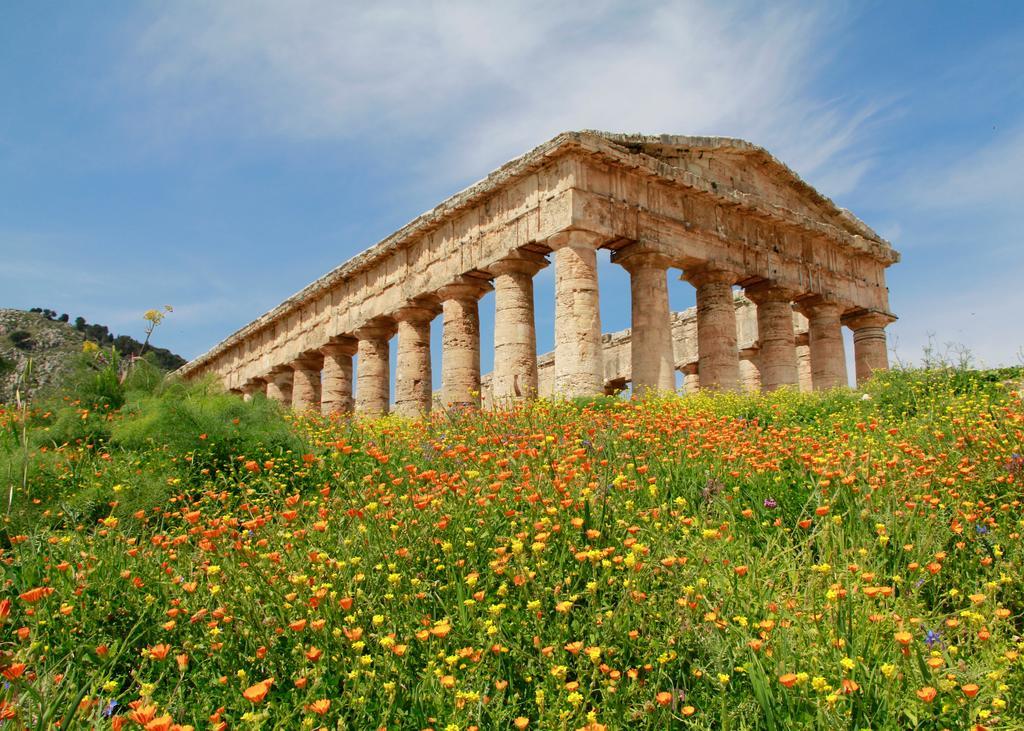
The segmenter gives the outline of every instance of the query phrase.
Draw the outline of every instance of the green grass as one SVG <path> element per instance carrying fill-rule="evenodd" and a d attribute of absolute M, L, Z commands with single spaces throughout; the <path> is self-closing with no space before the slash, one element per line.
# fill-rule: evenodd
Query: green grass
<path fill-rule="evenodd" d="M 159 727 L 306 728 L 527 728 L 773 728 L 926 729 L 1024 726 L 1022 511 L 1024 408 L 1015 385 L 1022 374 L 942 369 L 884 373 L 860 392 L 758 394 L 536 403 L 513 412 L 442 415 L 422 424 L 390 418 L 368 423 L 290 416 L 263 398 L 245 403 L 206 384 L 95 382 L 89 396 L 41 405 L 30 414 L 29 489 L 17 487 L 0 566 L 10 610 L 0 629 L 0 663 L 12 677 L 2 693 L 13 727 L 141 727 L 130 715 Z M 18 415 L 6 413 L 0 438 L 6 469 L 19 464 Z"/>

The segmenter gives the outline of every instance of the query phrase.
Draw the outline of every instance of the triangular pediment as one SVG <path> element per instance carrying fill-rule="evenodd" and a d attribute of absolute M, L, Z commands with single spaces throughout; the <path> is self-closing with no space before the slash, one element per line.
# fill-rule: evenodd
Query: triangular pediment
<path fill-rule="evenodd" d="M 733 191 L 760 199 L 770 204 L 834 226 L 849 233 L 881 242 L 881 237 L 853 214 L 837 205 L 799 177 L 794 171 L 761 147 L 737 138 L 670 135 L 647 136 L 585 131 L 580 134 L 596 136 L 632 152 L 650 156 L 667 165 L 703 179 L 721 191 Z"/>

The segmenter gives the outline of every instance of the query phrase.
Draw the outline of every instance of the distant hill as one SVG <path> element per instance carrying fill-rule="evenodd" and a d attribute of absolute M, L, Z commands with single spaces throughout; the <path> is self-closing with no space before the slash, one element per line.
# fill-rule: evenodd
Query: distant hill
<path fill-rule="evenodd" d="M 0 403 L 13 401 L 17 379 L 30 357 L 33 361 L 34 391 L 45 390 L 51 386 L 58 386 L 70 371 L 86 340 L 105 348 L 115 347 L 122 355 L 138 355 L 142 348 L 142 343 L 128 336 L 115 336 L 103 325 L 90 324 L 80 317 L 71 322 L 69 315 L 39 308 L 29 311 L 0 308 Z M 161 367 L 169 371 L 177 368 L 186 363 L 185 359 L 168 350 L 150 345 L 146 349 Z"/>

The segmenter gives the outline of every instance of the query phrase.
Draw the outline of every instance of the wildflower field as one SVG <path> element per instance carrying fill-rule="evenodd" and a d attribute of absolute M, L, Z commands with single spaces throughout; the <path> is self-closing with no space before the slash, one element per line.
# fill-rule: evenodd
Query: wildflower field
<path fill-rule="evenodd" d="M 669 396 L 642 401 L 538 402 L 509 412 L 437 414 L 423 424 L 392 419 L 368 422 L 289 416 L 261 398 L 248 404 L 205 385 L 143 383 L 114 397 L 111 384 L 28 411 L 2 411 L 0 478 L 9 510 L 0 557 L 1 728 L 194 729 L 749 729 L 838 728 L 861 729 L 1024 729 L 1024 510 L 1024 412 L 1018 380 L 967 371 L 904 371 L 878 376 L 863 393 Z"/>

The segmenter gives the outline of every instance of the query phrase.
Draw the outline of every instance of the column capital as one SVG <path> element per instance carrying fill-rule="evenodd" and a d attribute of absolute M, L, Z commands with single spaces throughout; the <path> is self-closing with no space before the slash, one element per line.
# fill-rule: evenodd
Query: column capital
<path fill-rule="evenodd" d="M 737 272 L 731 268 L 711 263 L 702 266 L 685 270 L 681 278 L 694 286 L 698 287 L 708 283 L 734 284 L 743 277 Z"/>
<path fill-rule="evenodd" d="M 788 289 L 780 286 L 770 281 L 764 281 L 744 288 L 743 293 L 750 300 L 756 304 L 760 304 L 768 302 L 785 302 L 792 303 L 798 294 L 795 290 Z"/>
<path fill-rule="evenodd" d="M 441 311 L 440 302 L 437 297 L 431 296 L 412 298 L 403 306 L 393 312 L 391 317 L 397 322 L 407 322 L 416 323 L 431 322 Z"/>
<path fill-rule="evenodd" d="M 327 356 L 350 356 L 355 354 L 358 346 L 358 338 L 347 336 L 337 336 L 319 348 L 321 353 Z"/>
<path fill-rule="evenodd" d="M 290 384 L 294 373 L 293 368 L 289 365 L 285 366 L 275 366 L 264 379 L 268 382 L 271 382 L 277 384 Z"/>
<path fill-rule="evenodd" d="M 353 331 L 354 335 L 360 340 L 388 340 L 396 333 L 396 326 L 393 319 L 386 317 L 377 317 L 369 320 L 361 326 Z"/>
<path fill-rule="evenodd" d="M 605 241 L 607 237 L 590 231 L 573 229 L 558 232 L 549 237 L 545 242 L 554 252 L 562 248 L 575 248 L 598 249 Z"/>
<path fill-rule="evenodd" d="M 897 317 L 890 313 L 878 310 L 870 310 L 854 312 L 841 318 L 842 323 L 855 331 L 864 328 L 884 328 L 896 321 Z"/>
<path fill-rule="evenodd" d="M 451 283 L 440 287 L 436 292 L 437 297 L 442 301 L 451 300 L 459 300 L 476 302 L 488 292 L 492 290 L 493 286 L 488 281 L 463 275 Z"/>
<path fill-rule="evenodd" d="M 642 268 L 650 268 L 666 270 L 672 265 L 672 259 L 659 248 L 651 244 L 638 241 L 617 250 L 611 256 L 612 263 L 619 264 L 629 272 Z"/>
<path fill-rule="evenodd" d="M 309 353 L 305 353 L 288 364 L 293 370 L 319 370 L 322 368 L 323 356 L 318 352 L 313 352 Z"/>
<path fill-rule="evenodd" d="M 841 305 L 836 301 L 821 295 L 817 294 L 805 297 L 794 303 L 794 307 L 797 311 L 809 318 L 813 312 L 820 310 L 826 310 L 833 307 L 837 312 L 841 312 Z"/>
<path fill-rule="evenodd" d="M 549 265 L 549 261 L 541 254 L 520 249 L 512 252 L 505 257 L 485 267 L 488 272 L 495 276 L 500 276 L 505 274 L 518 273 L 526 274 L 533 276 L 542 269 Z"/>

